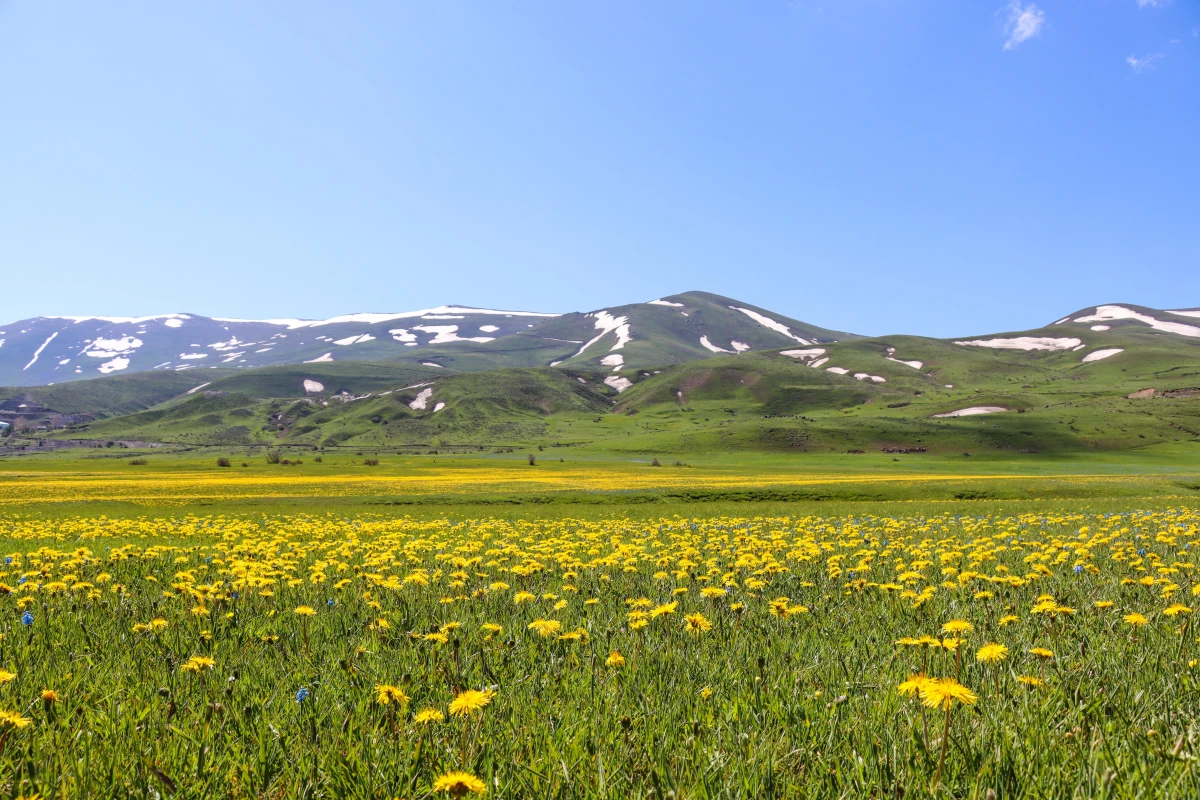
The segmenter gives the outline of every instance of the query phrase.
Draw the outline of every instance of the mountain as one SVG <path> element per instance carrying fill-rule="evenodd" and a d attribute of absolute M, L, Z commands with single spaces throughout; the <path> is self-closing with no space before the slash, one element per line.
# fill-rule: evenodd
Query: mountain
<path fill-rule="evenodd" d="M 353 361 L 385 361 L 461 371 L 477 371 L 509 366 L 596 365 L 611 369 L 664 366 L 724 352 L 729 353 L 850 338 L 854 335 L 818 328 L 743 302 L 701 292 L 582 313 L 558 314 L 445 306 L 408 312 L 351 314 L 323 320 L 280 319 L 254 320 L 211 318 L 193 314 L 172 314 L 144 317 L 38 317 L 0 326 L 0 385 L 37 386 L 106 375 L 153 371 L 192 371 L 227 368 L 240 370 L 266 366 Z"/>
<path fill-rule="evenodd" d="M 938 339 L 903 334 L 868 338 L 824 330 L 722 297 L 694 292 L 642 303 L 508 324 L 529 326 L 485 342 L 417 342 L 418 356 L 392 355 L 376 361 L 327 360 L 265 367 L 151 371 L 49 386 L 0 388 L 0 418 L 14 422 L 4 447 L 42 446 L 56 439 L 161 442 L 184 445 L 484 449 L 568 447 L 621 453 L 676 454 L 738 450 L 793 452 L 1009 452 L 1023 456 L 1037 453 L 1121 450 L 1200 440 L 1200 310 L 1165 311 L 1129 305 L 1090 306 L 1038 329 Z"/>

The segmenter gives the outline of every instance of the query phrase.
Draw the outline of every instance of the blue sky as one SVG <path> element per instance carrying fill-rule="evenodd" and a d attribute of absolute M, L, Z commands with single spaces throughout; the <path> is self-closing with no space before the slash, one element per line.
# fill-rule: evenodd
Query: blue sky
<path fill-rule="evenodd" d="M 1189 0 L 1039 0 L 1033 3 L 961 0 L 697 0 L 328 2 L 80 3 L 0 0 L 0 320 L 47 314 L 143 314 L 179 311 L 238 317 L 317 316 L 454 303 L 550 311 L 587 310 L 696 288 L 721 293 L 818 324 L 868 334 L 962 335 L 1033 327 L 1089 304 L 1118 301 L 1160 307 L 1200 306 L 1200 4 Z"/>

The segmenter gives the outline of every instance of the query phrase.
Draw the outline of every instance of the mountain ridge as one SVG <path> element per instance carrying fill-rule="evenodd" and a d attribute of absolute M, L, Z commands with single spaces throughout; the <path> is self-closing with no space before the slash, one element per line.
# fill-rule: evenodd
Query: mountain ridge
<path fill-rule="evenodd" d="M 239 369 L 303 363 L 394 360 L 440 368 L 476 370 L 510 366 L 547 366 L 567 362 L 595 362 L 596 366 L 655 366 L 691 360 L 711 352 L 734 352 L 764 348 L 794 340 L 845 338 L 854 334 L 829 331 L 747 303 L 702 292 L 686 292 L 669 298 L 568 314 L 449 305 L 402 312 L 363 312 L 316 320 L 281 318 L 255 320 L 176 313 L 141 316 L 68 315 L 34 317 L 0 326 L 0 385 L 37 386 L 103 375 L 157 370 L 188 371 L 225 367 Z"/>

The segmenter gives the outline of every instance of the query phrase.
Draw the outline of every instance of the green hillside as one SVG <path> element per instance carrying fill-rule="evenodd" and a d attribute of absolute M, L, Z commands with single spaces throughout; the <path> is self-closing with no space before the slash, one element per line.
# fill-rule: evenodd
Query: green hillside
<path fill-rule="evenodd" d="M 590 315 L 567 315 L 490 342 L 454 342 L 437 351 L 383 362 L 324 362 L 202 374 L 215 379 L 197 386 L 199 374 L 153 373 L 89 381 L 42 390 L 47 401 L 98 415 L 135 412 L 50 433 L 11 437 L 10 445 L 38 437 L 149 441 L 185 445 L 257 445 L 337 448 L 568 448 L 589 452 L 669 456 L 730 451 L 812 453 L 974 454 L 999 451 L 1020 457 L 1101 450 L 1134 450 L 1157 444 L 1200 441 L 1200 335 L 1188 324 L 1153 310 L 1129 306 L 1096 307 L 1035 330 L 942 340 L 903 335 L 870 338 L 848 337 L 776 316 L 765 319 L 785 332 L 780 333 L 714 295 L 690 293 Z M 776 347 L 741 353 L 689 349 L 702 335 L 709 345 L 766 335 L 775 336 Z M 594 331 L 591 348 L 565 339 Z M 637 318 L 632 334 L 619 327 L 626 317 Z"/>
<path fill-rule="evenodd" d="M 99 417 L 108 417 L 132 413 L 149 408 L 194 388 L 202 383 L 232 374 L 233 370 L 206 370 L 202 372 L 157 371 L 105 377 L 46 386 L 26 387 L 0 387 L 0 403 L 10 398 L 31 397 L 42 407 L 66 414 L 87 414 Z"/>

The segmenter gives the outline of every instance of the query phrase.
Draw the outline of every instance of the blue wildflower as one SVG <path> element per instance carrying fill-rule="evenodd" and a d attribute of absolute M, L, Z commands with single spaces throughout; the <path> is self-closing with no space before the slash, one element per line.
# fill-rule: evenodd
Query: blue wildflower
<path fill-rule="evenodd" d="M 309 691 L 305 687 L 301 687 L 296 694 L 296 703 L 303 703 L 310 695 Z"/>
<path fill-rule="evenodd" d="M 22 624 L 27 627 L 32 625 L 34 621 L 34 615 L 28 610 L 24 612 L 21 618 Z"/>

